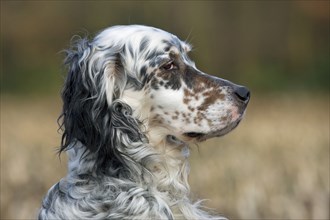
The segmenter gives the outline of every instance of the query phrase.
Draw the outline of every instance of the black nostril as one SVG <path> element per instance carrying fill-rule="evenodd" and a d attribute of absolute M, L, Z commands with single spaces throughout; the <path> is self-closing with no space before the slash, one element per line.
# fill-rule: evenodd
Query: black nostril
<path fill-rule="evenodd" d="M 245 101 L 249 100 L 250 96 L 250 92 L 246 87 L 242 86 L 237 86 L 239 87 L 235 88 L 234 92 L 240 100 Z"/>

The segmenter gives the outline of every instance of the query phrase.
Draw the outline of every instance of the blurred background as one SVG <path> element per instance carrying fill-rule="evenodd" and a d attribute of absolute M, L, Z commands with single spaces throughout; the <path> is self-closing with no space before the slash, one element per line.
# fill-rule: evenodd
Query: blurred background
<path fill-rule="evenodd" d="M 251 89 L 252 97 L 245 119 L 235 131 L 223 138 L 210 140 L 192 148 L 190 180 L 193 198 L 207 198 L 205 205 L 231 219 L 329 219 L 329 34 L 329 1 L 119 1 L 1 1 L 1 219 L 34 219 L 42 198 L 49 188 L 66 174 L 66 161 L 65 154 L 60 159 L 55 152 L 61 141 L 56 120 L 61 110 L 60 92 L 65 75 L 61 50 L 68 48 L 73 35 L 93 35 L 106 27 L 119 24 L 144 24 L 164 29 L 193 44 L 194 50 L 191 56 L 196 62 L 197 67 L 205 72 L 245 85 Z"/>

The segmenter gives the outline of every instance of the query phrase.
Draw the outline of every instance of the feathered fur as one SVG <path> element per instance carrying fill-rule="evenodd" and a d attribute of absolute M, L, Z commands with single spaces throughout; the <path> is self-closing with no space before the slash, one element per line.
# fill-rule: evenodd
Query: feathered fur
<path fill-rule="evenodd" d="M 52 187 L 44 199 L 39 214 L 39 219 L 223 219 L 220 217 L 211 215 L 201 208 L 200 201 L 192 202 L 189 197 L 190 191 L 188 183 L 189 165 L 187 159 L 189 155 L 189 143 L 223 135 L 236 127 L 242 117 L 249 98 L 248 90 L 224 80 L 209 76 L 197 70 L 194 64 L 187 56 L 190 46 L 173 35 L 161 30 L 145 26 L 131 25 L 108 28 L 99 34 L 91 41 L 85 38 L 75 41 L 71 49 L 67 50 L 65 62 L 69 70 L 62 93 L 63 111 L 60 117 L 63 132 L 60 152 L 67 151 L 69 158 L 68 175 Z M 189 101 L 193 97 L 197 98 L 195 102 Z M 177 127 L 175 123 L 182 123 L 181 127 Z"/>

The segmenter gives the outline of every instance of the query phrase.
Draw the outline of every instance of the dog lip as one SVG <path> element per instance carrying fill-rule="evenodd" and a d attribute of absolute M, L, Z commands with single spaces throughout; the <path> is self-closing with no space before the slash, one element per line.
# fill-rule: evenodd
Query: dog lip
<path fill-rule="evenodd" d="M 201 142 L 215 137 L 221 137 L 232 131 L 232 130 L 236 128 L 241 121 L 241 119 L 240 119 L 236 121 L 230 125 L 222 129 L 206 134 L 205 135 L 198 138 L 196 139 Z"/>
<path fill-rule="evenodd" d="M 187 132 L 185 133 L 184 134 L 184 135 L 191 138 L 195 138 L 199 139 L 206 135 L 205 133 L 195 132 Z"/>
<path fill-rule="evenodd" d="M 187 132 L 183 134 L 184 136 L 195 139 L 196 141 L 201 142 L 209 139 L 215 137 L 220 137 L 225 135 L 231 131 L 235 128 L 237 127 L 241 120 L 242 119 L 239 119 L 228 126 L 222 129 L 208 133 L 196 132 Z"/>

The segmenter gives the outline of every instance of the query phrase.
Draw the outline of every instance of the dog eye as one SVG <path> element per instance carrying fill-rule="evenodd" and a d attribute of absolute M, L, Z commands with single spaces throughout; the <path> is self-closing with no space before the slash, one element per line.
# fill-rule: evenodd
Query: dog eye
<path fill-rule="evenodd" d="M 174 63 L 173 62 L 172 60 L 171 62 L 167 63 L 161 67 L 165 70 L 171 70 L 176 69 L 176 67 Z"/>

